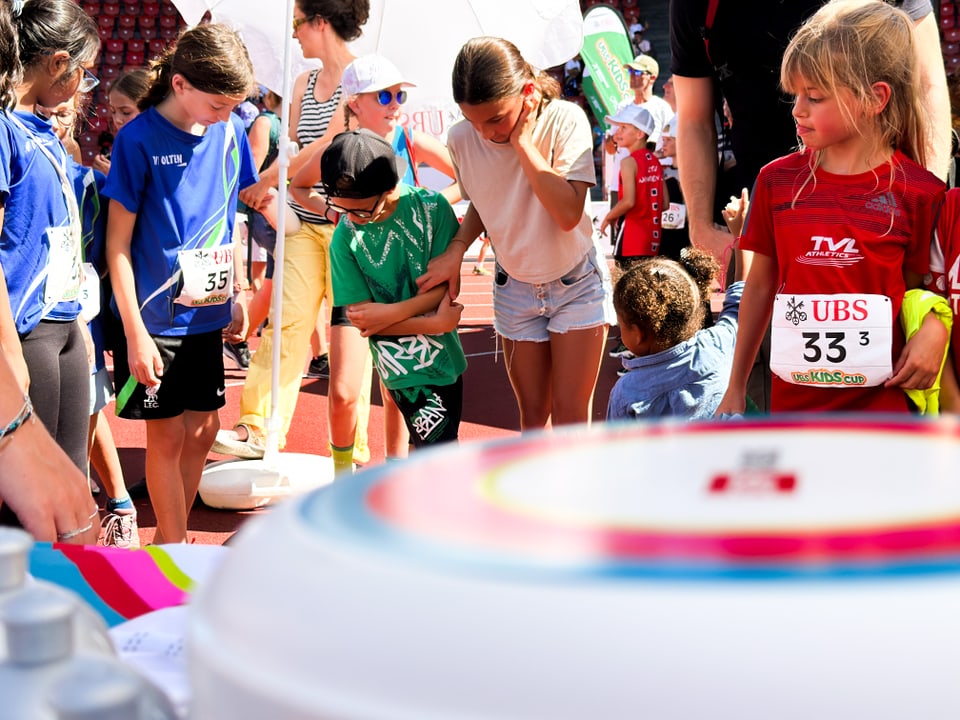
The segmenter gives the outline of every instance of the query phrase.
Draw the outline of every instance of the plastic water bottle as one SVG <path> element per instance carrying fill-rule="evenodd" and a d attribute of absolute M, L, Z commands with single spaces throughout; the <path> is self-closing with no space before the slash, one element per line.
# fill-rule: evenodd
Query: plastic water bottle
<path fill-rule="evenodd" d="M 79 599 L 54 586 L 37 583 L 22 589 L 0 607 L 0 619 L 6 630 L 6 659 L 0 663 L 0 695 L 3 699 L 0 716 L 19 720 L 176 720 L 177 714 L 172 704 L 161 691 L 115 657 L 76 646 Z"/>
<path fill-rule="evenodd" d="M 116 653 L 109 635 L 108 628 L 102 617 L 73 592 L 54 584 L 32 578 L 28 573 L 29 556 L 34 544 L 33 536 L 21 529 L 5 527 L 0 527 L 0 609 L 20 592 L 29 587 L 40 585 L 51 588 L 72 598 L 77 606 L 77 622 L 73 624 L 76 634 L 74 639 L 76 646 L 101 654 L 115 655 Z M 0 662 L 6 657 L 5 628 L 0 622 Z"/>

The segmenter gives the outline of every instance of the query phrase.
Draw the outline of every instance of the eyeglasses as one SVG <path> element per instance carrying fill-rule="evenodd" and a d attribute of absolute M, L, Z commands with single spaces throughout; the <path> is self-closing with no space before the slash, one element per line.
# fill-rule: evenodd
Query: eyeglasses
<path fill-rule="evenodd" d="M 371 219 L 377 215 L 383 196 L 382 192 L 377 198 L 376 203 L 369 209 L 349 209 L 341 206 L 332 201 L 328 198 L 326 202 L 327 206 L 336 212 L 343 214 L 348 214 L 360 219 Z"/>
<path fill-rule="evenodd" d="M 311 21 L 318 16 L 315 15 L 311 15 L 300 18 L 296 18 L 293 20 L 292 27 L 294 33 L 296 33 L 302 25 Z"/>
<path fill-rule="evenodd" d="M 639 76 L 652 75 L 652 73 L 648 71 L 642 70 L 638 70 L 634 68 L 628 68 L 628 74 L 635 76 Z"/>
<path fill-rule="evenodd" d="M 69 129 L 73 127 L 76 121 L 77 113 L 74 109 L 65 109 L 55 112 L 53 109 L 37 105 L 36 109 L 39 115 L 52 122 L 56 122 L 60 126 L 65 129 Z"/>
<path fill-rule="evenodd" d="M 396 97 L 396 102 L 401 105 L 405 103 L 407 99 L 407 92 L 403 90 L 399 90 L 395 94 L 388 90 L 379 90 L 377 93 L 377 101 L 382 106 L 388 106 Z"/>
<path fill-rule="evenodd" d="M 83 68 L 83 74 L 78 86 L 78 92 L 85 93 L 89 92 L 99 85 L 100 81 L 95 75 L 85 68 Z"/>

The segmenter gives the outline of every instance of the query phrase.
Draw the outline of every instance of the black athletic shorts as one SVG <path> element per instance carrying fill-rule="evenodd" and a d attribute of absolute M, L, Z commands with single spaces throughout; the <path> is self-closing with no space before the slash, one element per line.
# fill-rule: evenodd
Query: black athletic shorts
<path fill-rule="evenodd" d="M 130 376 L 125 337 L 115 352 L 114 385 L 116 389 L 116 414 L 122 418 L 150 420 L 176 417 L 186 411 L 211 412 L 225 406 L 225 386 L 222 332 L 217 331 L 183 336 L 152 336 L 163 360 L 164 370 L 160 385 L 149 390 Z"/>
<path fill-rule="evenodd" d="M 463 381 L 461 375 L 453 384 L 442 386 L 423 386 L 389 391 L 403 416 L 410 434 L 411 442 L 417 447 L 457 441 L 462 411 Z"/>

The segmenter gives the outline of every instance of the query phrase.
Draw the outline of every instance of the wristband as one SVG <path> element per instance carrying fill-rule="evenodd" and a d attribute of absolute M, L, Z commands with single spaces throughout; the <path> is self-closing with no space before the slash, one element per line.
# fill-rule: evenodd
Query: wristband
<path fill-rule="evenodd" d="M 4 428 L 0 429 L 0 444 L 4 439 L 9 437 L 33 416 L 33 407 L 28 395 L 24 395 L 24 403 L 17 415 Z"/>

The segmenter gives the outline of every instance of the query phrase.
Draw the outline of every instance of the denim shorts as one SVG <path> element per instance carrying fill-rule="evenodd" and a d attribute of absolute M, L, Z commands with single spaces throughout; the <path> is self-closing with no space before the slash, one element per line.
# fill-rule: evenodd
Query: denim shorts
<path fill-rule="evenodd" d="M 598 262 L 596 248 L 591 248 L 575 267 L 556 280 L 543 283 L 527 283 L 511 277 L 497 265 L 493 290 L 495 330 L 503 337 L 515 341 L 548 342 L 552 333 L 562 334 L 571 331 L 613 324 L 615 320 L 609 272 L 605 264 Z"/>
<path fill-rule="evenodd" d="M 276 243 L 276 232 L 263 215 L 259 212 L 250 210 L 248 213 L 248 238 L 253 240 L 271 256 L 274 254 Z"/>

